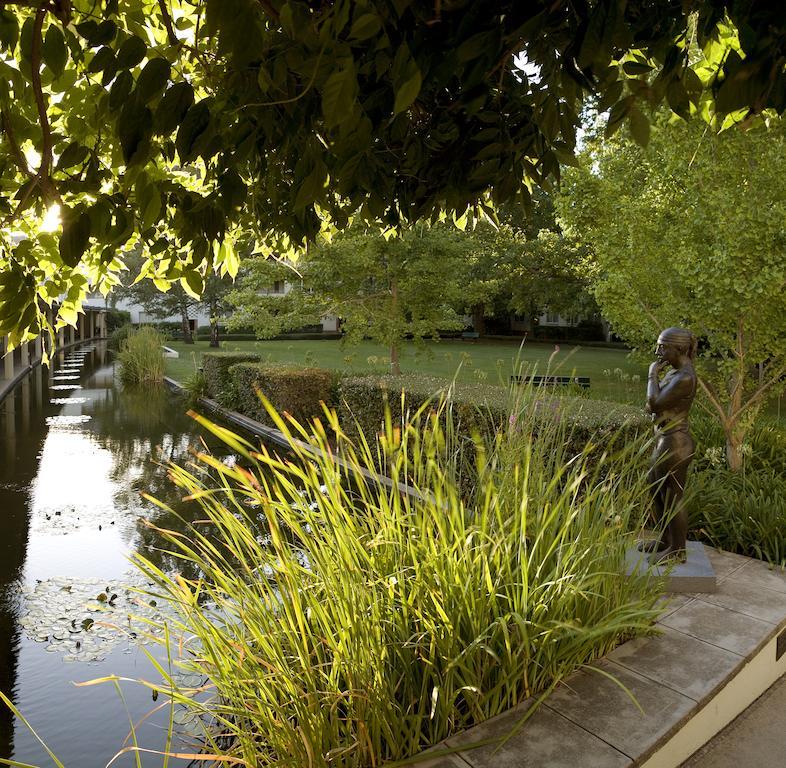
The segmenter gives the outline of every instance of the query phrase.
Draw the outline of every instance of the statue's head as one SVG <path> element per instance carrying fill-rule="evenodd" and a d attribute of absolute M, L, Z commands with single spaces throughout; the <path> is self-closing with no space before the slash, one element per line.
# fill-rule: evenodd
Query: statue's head
<path fill-rule="evenodd" d="M 677 362 L 680 356 L 685 356 L 692 360 L 696 357 L 697 340 L 694 334 L 690 331 L 686 329 L 678 327 L 671 327 L 662 331 L 659 336 L 657 342 L 656 354 L 662 359 L 673 365 Z"/>
<path fill-rule="evenodd" d="M 662 331 L 658 337 L 658 345 L 655 351 L 658 357 L 672 365 L 676 365 L 680 357 L 686 357 L 693 360 L 696 355 L 696 337 L 686 328 L 667 328 Z"/>

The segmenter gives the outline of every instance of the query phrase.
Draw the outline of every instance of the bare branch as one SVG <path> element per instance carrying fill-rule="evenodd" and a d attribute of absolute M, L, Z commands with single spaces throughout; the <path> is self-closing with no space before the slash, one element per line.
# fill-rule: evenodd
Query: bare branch
<path fill-rule="evenodd" d="M 36 13 L 33 29 L 31 52 L 31 79 L 40 124 L 42 131 L 41 163 L 38 173 L 39 180 L 48 179 L 52 164 L 52 138 L 46 103 L 42 88 L 40 68 L 41 62 L 42 28 L 48 8 L 43 4 Z"/>
<path fill-rule="evenodd" d="M 177 36 L 172 22 L 172 18 L 167 5 L 167 0 L 158 0 L 158 4 L 161 11 L 164 24 L 170 44 L 176 46 L 180 44 L 180 41 Z"/>

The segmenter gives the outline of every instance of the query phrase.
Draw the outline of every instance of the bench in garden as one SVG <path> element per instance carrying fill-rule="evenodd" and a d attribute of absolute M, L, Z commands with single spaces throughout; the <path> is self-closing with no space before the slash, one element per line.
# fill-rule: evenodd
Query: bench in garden
<path fill-rule="evenodd" d="M 461 339 L 465 341 L 477 341 L 479 338 L 479 333 L 471 331 L 466 331 L 461 334 Z"/>
<path fill-rule="evenodd" d="M 575 385 L 585 389 L 590 388 L 590 377 L 550 376 L 545 376 L 535 375 L 533 376 L 511 376 L 510 378 L 512 383 L 523 384 L 531 384 L 534 386 L 564 386 Z"/>

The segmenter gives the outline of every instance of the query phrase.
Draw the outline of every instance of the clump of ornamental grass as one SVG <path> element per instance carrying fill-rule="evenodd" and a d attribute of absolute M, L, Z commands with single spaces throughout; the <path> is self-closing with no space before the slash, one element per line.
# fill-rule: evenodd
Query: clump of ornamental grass
<path fill-rule="evenodd" d="M 202 719 L 204 751 L 251 766 L 367 768 L 405 759 L 455 733 L 528 699 L 536 701 L 567 675 L 632 636 L 649 631 L 658 612 L 659 583 L 624 577 L 624 552 L 646 506 L 648 491 L 640 470 L 643 444 L 589 446 L 574 456 L 558 419 L 547 429 L 539 417 L 535 437 L 531 407 L 519 411 L 493 439 L 462 444 L 452 427 L 450 396 L 444 396 L 395 422 L 389 416 L 380 434 L 351 439 L 343 433 L 334 412 L 306 427 L 269 409 L 270 416 L 291 443 L 289 456 L 252 444 L 196 415 L 197 419 L 234 449 L 240 460 L 232 466 L 204 453 L 189 467 L 170 466 L 170 477 L 204 512 L 188 533 L 164 532 L 174 556 L 188 563 L 199 578 L 173 577 L 138 555 L 137 564 L 156 586 L 152 591 L 176 605 L 181 618 L 173 632 L 183 636 L 179 663 L 186 675 L 200 674 L 207 683 L 195 697 L 168 674 L 155 686 Z M 459 472 L 466 449 L 474 454 L 475 491 L 462 495 Z M 386 467 L 392 483 L 376 475 L 379 466 Z"/>
<path fill-rule="evenodd" d="M 137 385 L 162 382 L 164 377 L 163 345 L 165 340 L 164 336 L 157 330 L 149 326 L 144 326 L 136 330 L 131 331 L 121 343 L 117 358 L 120 364 L 120 379 L 124 384 Z"/>

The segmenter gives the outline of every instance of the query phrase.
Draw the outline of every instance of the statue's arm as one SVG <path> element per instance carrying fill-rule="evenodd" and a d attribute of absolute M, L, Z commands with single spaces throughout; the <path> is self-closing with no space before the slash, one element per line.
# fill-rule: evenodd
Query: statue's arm
<path fill-rule="evenodd" d="M 681 374 L 673 376 L 665 385 L 661 385 L 658 375 L 661 367 L 656 363 L 650 366 L 647 390 L 647 406 L 649 411 L 656 414 L 670 409 L 678 405 L 683 399 L 691 394 L 693 390 L 693 384 L 689 375 Z"/>

